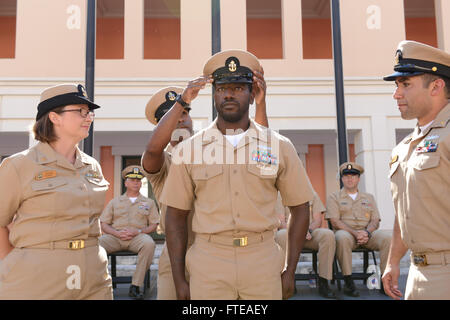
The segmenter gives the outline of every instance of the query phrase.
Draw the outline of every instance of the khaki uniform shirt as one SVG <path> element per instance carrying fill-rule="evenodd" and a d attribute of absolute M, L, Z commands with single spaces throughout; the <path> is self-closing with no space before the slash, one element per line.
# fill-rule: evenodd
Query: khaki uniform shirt
<path fill-rule="evenodd" d="M 156 205 L 153 200 L 143 196 L 140 193 L 133 204 L 126 193 L 111 200 L 101 214 L 100 221 L 109 225 L 118 230 L 128 227 L 133 227 L 139 229 L 145 228 L 151 224 L 155 224 L 159 223 L 159 214 Z"/>
<path fill-rule="evenodd" d="M 230 144 L 217 128 L 216 120 L 208 127 L 177 146 L 172 153 L 172 165 L 160 201 L 169 206 L 188 211 L 194 205 L 193 231 L 197 233 L 218 233 L 228 231 L 262 232 L 268 230 L 276 230 L 280 223 L 275 207 L 279 189 L 284 206 L 296 206 L 312 200 L 312 187 L 295 149 L 290 140 L 250 120 L 250 126 L 236 148 Z M 180 157 L 175 161 L 175 153 Z M 182 156 L 186 161 L 179 161 Z"/>
<path fill-rule="evenodd" d="M 352 199 L 347 193 L 343 187 L 341 190 L 333 193 L 327 198 L 327 206 L 326 219 L 335 218 L 339 219 L 355 230 L 363 230 L 367 227 L 371 220 L 380 219 L 379 212 L 373 196 L 368 193 L 359 192 L 355 200 Z"/>
<path fill-rule="evenodd" d="M 450 251 L 450 104 L 447 104 L 441 111 L 431 125 L 423 132 L 419 133 L 418 127 L 393 149 L 390 167 L 391 191 L 403 241 L 408 248 L 415 252 Z"/>
<path fill-rule="evenodd" d="M 10 223 L 16 214 L 16 218 L 9 235 L 9 240 L 14 247 L 24 247 L 61 240 L 85 239 L 89 237 L 98 237 L 100 233 L 99 217 L 102 211 L 109 183 L 104 179 L 100 166 L 96 160 L 82 152 L 77 147 L 76 154 L 76 160 L 73 165 L 61 155 L 56 152 L 47 143 L 39 143 L 31 148 L 5 159 L 0 166 L 0 225 L 4 227 Z"/>

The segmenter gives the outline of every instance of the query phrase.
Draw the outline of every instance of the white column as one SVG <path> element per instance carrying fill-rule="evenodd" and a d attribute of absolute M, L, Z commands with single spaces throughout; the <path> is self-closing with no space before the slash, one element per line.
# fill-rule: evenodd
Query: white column
<path fill-rule="evenodd" d="M 124 60 L 143 60 L 144 36 L 144 0 L 129 0 L 124 2 Z"/>
<path fill-rule="evenodd" d="M 338 165 L 337 144 L 335 143 L 333 144 L 324 144 L 324 156 L 325 178 L 326 194 L 327 196 L 336 191 L 340 189 L 338 170 Z"/>
<path fill-rule="evenodd" d="M 364 166 L 365 172 L 361 177 L 360 188 L 363 191 L 373 194 L 379 210 L 381 219 L 380 229 L 392 229 L 394 221 L 394 210 L 390 190 L 390 181 L 388 177 L 389 171 L 389 161 L 392 148 L 395 146 L 395 132 L 389 125 L 387 117 L 382 115 L 373 115 L 370 119 L 370 125 L 364 125 L 361 131 L 355 135 L 355 144 L 356 162 Z"/>
<path fill-rule="evenodd" d="M 450 1 L 446 0 L 435 0 L 435 10 L 437 33 L 438 43 L 438 47 L 446 52 L 450 52 Z"/>

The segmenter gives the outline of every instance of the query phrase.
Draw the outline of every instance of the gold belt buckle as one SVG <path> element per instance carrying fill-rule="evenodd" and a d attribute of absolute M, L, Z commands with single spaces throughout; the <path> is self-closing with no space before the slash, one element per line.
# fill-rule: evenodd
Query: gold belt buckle
<path fill-rule="evenodd" d="M 236 246 L 240 247 L 247 246 L 248 244 L 248 239 L 247 237 L 244 237 L 240 238 L 234 238 L 233 241 L 233 245 Z"/>
<path fill-rule="evenodd" d="M 427 261 L 426 256 L 425 254 L 418 254 L 413 256 L 413 261 L 416 266 L 426 266 L 428 265 Z"/>
<path fill-rule="evenodd" d="M 73 240 L 75 241 L 70 241 L 68 245 L 69 249 L 75 250 L 79 249 L 83 249 L 85 246 L 84 240 Z"/>

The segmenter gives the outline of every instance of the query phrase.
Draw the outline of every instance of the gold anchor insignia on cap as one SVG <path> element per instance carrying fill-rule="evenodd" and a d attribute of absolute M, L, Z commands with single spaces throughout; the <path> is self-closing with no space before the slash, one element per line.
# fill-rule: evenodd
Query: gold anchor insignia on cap
<path fill-rule="evenodd" d="M 135 167 L 134 169 L 133 167 L 133 173 L 138 174 L 139 172 L 139 168 Z"/>
<path fill-rule="evenodd" d="M 174 91 L 169 91 L 168 94 L 168 98 L 170 101 L 174 101 L 176 99 L 176 95 Z"/>
<path fill-rule="evenodd" d="M 347 167 L 348 170 L 351 170 L 352 169 L 352 165 L 350 164 L 348 164 Z"/>
<path fill-rule="evenodd" d="M 432 67 L 432 71 L 435 72 L 437 71 L 437 67 L 433 66 L 435 67 Z"/>
<path fill-rule="evenodd" d="M 237 67 L 236 62 L 233 60 L 232 59 L 228 65 L 228 67 L 229 71 L 234 72 L 236 71 Z"/>
<path fill-rule="evenodd" d="M 78 87 L 79 92 L 85 97 L 87 97 L 87 93 L 84 87 L 83 85 L 82 87 L 81 83 Z"/>
<path fill-rule="evenodd" d="M 395 65 L 398 65 L 399 63 L 399 61 L 402 57 L 402 52 L 399 50 L 397 50 L 394 60 Z"/>

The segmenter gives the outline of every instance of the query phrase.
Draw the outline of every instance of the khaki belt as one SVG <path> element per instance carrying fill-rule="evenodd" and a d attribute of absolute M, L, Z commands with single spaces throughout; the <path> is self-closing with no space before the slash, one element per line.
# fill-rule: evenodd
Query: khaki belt
<path fill-rule="evenodd" d="M 82 249 L 86 247 L 90 247 L 98 245 L 98 239 L 96 238 L 89 238 L 91 239 L 69 240 L 53 241 L 47 243 L 29 246 L 25 247 L 27 248 L 46 249 L 58 249 L 77 250 Z"/>
<path fill-rule="evenodd" d="M 195 237 L 198 238 L 203 239 L 209 242 L 230 246 L 239 247 L 243 247 L 257 243 L 263 242 L 269 239 L 274 239 L 274 231 L 266 231 L 259 233 L 252 233 L 244 235 L 238 235 L 240 236 L 229 234 L 231 235 L 219 234 L 196 234 Z"/>
<path fill-rule="evenodd" d="M 443 265 L 450 264 L 450 252 L 448 251 L 442 251 L 444 252 L 422 253 L 411 253 L 411 261 L 414 265 L 418 266 L 437 265 Z"/>

